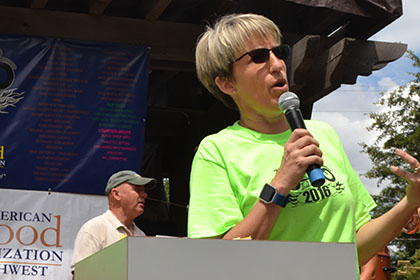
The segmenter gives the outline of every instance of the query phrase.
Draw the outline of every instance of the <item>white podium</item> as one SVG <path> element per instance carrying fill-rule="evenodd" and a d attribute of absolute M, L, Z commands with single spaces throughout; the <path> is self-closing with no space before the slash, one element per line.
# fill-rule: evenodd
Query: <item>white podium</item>
<path fill-rule="evenodd" d="M 175 280 L 243 280 L 273 279 L 296 280 L 357 280 L 356 249 L 354 243 L 323 243 L 301 242 L 267 241 L 238 240 L 200 239 L 139 237 L 128 237 L 83 260 L 75 265 L 75 280 L 137 280 L 141 279 L 156 280 L 166 279 Z"/>

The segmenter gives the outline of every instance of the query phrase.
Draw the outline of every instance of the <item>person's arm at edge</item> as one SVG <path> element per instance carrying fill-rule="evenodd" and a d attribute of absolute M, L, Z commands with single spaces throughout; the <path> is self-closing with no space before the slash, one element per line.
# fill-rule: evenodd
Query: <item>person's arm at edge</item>
<path fill-rule="evenodd" d="M 420 205 L 420 179 L 419 172 L 414 174 L 391 165 L 391 171 L 397 175 L 407 180 L 409 184 L 406 190 L 406 196 L 394 207 L 382 216 L 370 221 L 362 226 L 357 233 L 357 245 L 359 261 L 360 266 L 364 264 L 384 246 L 397 236 L 403 227 L 408 221 L 412 215 L 412 214 Z M 396 154 L 398 155 L 414 167 L 417 160 L 402 150 L 397 149 Z"/>
<path fill-rule="evenodd" d="M 387 244 L 398 235 L 402 228 L 407 222 L 411 216 L 415 207 L 409 204 L 405 196 L 400 202 L 385 214 L 377 218 L 370 221 L 362 226 L 357 233 L 357 246 L 360 266 L 364 264 L 386 244 Z"/>

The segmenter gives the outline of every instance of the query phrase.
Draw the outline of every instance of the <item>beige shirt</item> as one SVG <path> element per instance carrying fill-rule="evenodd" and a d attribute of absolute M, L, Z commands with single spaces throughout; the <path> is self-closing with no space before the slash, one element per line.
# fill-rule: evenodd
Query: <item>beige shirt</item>
<path fill-rule="evenodd" d="M 74 246 L 73 257 L 71 265 L 71 270 L 74 271 L 74 265 L 78 262 L 123 238 L 130 236 L 130 232 L 128 228 L 121 223 L 113 214 L 109 209 L 103 214 L 88 221 L 81 227 L 76 237 Z M 133 222 L 134 236 L 145 236 L 145 232 L 141 231 Z"/>

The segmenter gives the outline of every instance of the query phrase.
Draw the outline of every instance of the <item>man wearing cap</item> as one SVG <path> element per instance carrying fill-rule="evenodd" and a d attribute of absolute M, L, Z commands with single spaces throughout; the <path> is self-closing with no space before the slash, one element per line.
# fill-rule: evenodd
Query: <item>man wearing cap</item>
<path fill-rule="evenodd" d="M 145 236 L 144 232 L 139 229 L 134 223 L 133 220 L 144 212 L 145 201 L 147 197 L 146 190 L 152 189 L 156 184 L 156 179 L 143 177 L 133 171 L 127 170 L 116 172 L 108 180 L 105 190 L 105 194 L 108 198 L 109 208 L 104 214 L 93 218 L 85 223 L 80 229 L 76 237 L 71 268 L 73 273 L 75 263 L 76 263 L 127 236 Z"/>

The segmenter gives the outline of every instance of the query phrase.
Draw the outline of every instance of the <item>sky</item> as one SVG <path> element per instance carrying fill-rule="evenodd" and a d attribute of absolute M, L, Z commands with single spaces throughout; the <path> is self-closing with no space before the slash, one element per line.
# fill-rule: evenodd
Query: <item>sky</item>
<path fill-rule="evenodd" d="M 380 70 L 374 72 L 368 77 L 359 76 L 355 85 L 342 85 L 341 87 L 315 103 L 313 108 L 312 119 L 321 120 L 328 123 L 335 128 L 343 144 L 345 150 L 353 167 L 358 174 L 370 194 L 377 194 L 387 185 L 383 184 L 377 187 L 377 180 L 370 180 L 362 176 L 373 166 L 367 155 L 361 152 L 361 147 L 359 143 L 364 142 L 368 144 L 372 144 L 376 138 L 376 133 L 367 131 L 367 128 L 372 121 L 369 117 L 369 112 L 377 112 L 385 109 L 373 104 L 380 99 L 380 92 L 386 92 L 391 91 L 397 87 L 408 83 L 414 79 L 409 73 L 415 71 L 410 60 L 404 56 L 399 59 L 390 63 Z M 414 51 L 415 55 L 420 55 L 420 0 L 402 0 L 403 8 L 403 15 L 380 31 L 372 36 L 369 40 L 378 41 L 403 43 L 408 45 L 408 49 Z"/>

